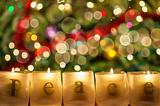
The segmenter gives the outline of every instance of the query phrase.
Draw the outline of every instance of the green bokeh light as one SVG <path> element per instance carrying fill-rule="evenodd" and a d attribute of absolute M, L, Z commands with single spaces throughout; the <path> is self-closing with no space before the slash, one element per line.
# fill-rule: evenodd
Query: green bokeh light
<path fill-rule="evenodd" d="M 9 12 L 13 12 L 14 8 L 14 6 L 9 6 L 8 10 Z"/>

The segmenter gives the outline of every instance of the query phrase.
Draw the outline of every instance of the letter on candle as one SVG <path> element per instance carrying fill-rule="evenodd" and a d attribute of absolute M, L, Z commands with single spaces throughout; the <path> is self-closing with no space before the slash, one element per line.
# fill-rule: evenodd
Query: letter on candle
<path fill-rule="evenodd" d="M 145 82 L 144 89 L 145 93 L 148 94 L 152 94 L 154 90 L 153 85 L 151 82 L 147 82 L 146 84 Z"/>
<path fill-rule="evenodd" d="M 83 88 L 83 82 L 79 81 L 78 81 L 74 83 L 76 84 L 74 85 L 77 85 L 75 89 L 75 92 L 78 93 L 84 93 Z"/>
<path fill-rule="evenodd" d="M 116 94 L 117 92 L 117 91 L 113 89 L 117 88 L 117 85 L 115 83 L 111 83 L 110 85 L 109 83 L 108 90 L 108 94 L 112 96 Z M 112 91 L 111 92 L 111 90 L 112 90 Z M 114 90 L 114 91 L 113 92 L 113 90 Z"/>
<path fill-rule="evenodd" d="M 21 81 L 16 79 L 10 79 L 12 82 L 12 87 L 11 96 L 16 96 L 15 93 L 15 91 L 19 91 L 21 88 Z M 18 86 L 19 84 L 19 87 L 16 87 L 16 85 Z M 16 83 L 17 81 L 17 84 Z"/>
<path fill-rule="evenodd" d="M 44 92 L 48 95 L 49 95 L 53 94 L 54 90 L 53 90 L 50 92 L 49 93 L 50 89 L 54 88 L 53 87 L 53 84 L 51 82 L 47 82 L 44 86 Z"/>

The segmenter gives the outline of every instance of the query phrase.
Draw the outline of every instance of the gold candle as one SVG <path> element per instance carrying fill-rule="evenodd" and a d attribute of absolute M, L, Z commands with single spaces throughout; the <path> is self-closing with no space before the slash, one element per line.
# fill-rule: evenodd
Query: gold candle
<path fill-rule="evenodd" d="M 30 102 L 31 106 L 61 106 L 62 102 L 62 90 L 61 75 L 61 71 L 57 70 L 59 71 L 50 71 L 49 67 L 48 69 L 48 72 L 44 71 L 35 71 L 31 73 L 31 81 L 30 98 Z"/>
<path fill-rule="evenodd" d="M 83 71 L 79 72 L 64 72 L 63 75 L 63 100 L 64 106 L 94 106 L 95 104 L 95 95 L 94 80 L 93 71 Z"/>
<path fill-rule="evenodd" d="M 159 76 L 158 72 L 153 71 L 151 72 L 142 71 L 138 72 L 130 72 L 128 73 L 129 87 L 129 92 L 130 90 L 129 97 L 130 95 L 129 101 L 131 105 L 132 106 L 158 106 L 160 97 L 159 92 Z"/>
<path fill-rule="evenodd" d="M 14 68 L 13 67 L 12 72 L 1 71 L 0 74 L 1 74 L 0 77 L 0 106 L 27 106 L 29 101 L 29 73 L 25 72 L 14 72 Z"/>
<path fill-rule="evenodd" d="M 127 106 L 129 102 L 128 95 L 129 94 L 127 78 L 126 73 L 122 71 L 120 72 L 113 72 L 113 70 L 112 68 L 110 72 L 99 72 L 95 73 L 96 81 L 96 102 L 98 106 Z"/>

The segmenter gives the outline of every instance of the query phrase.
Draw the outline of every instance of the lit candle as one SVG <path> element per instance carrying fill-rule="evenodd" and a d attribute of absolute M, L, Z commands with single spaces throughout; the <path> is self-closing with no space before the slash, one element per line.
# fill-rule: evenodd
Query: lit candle
<path fill-rule="evenodd" d="M 110 72 L 99 72 L 95 73 L 96 81 L 96 102 L 98 106 L 127 106 L 128 104 L 128 94 L 129 94 L 127 78 L 126 73 L 122 71 L 120 72 L 113 72 L 113 70 L 112 68 Z"/>
<path fill-rule="evenodd" d="M 31 85 L 30 98 L 30 102 L 31 106 L 36 106 L 40 105 L 47 106 L 61 106 L 62 102 L 62 90 L 61 75 L 61 71 L 57 70 L 58 71 L 50 71 L 50 69 L 49 67 L 47 72 L 45 71 L 35 71 L 31 73 Z"/>
<path fill-rule="evenodd" d="M 135 106 L 136 105 L 140 106 L 138 105 L 145 106 L 157 106 L 159 103 L 160 96 L 159 93 L 159 76 L 158 72 L 152 71 L 153 72 L 146 71 L 148 72 L 144 71 L 140 71 L 138 72 L 129 72 L 128 75 L 129 83 L 130 97 L 129 101 L 131 105 Z"/>
<path fill-rule="evenodd" d="M 26 106 L 28 105 L 29 97 L 29 73 L 27 72 L 22 71 L 18 72 L 14 72 L 14 68 L 12 68 L 12 72 L 2 71 L 0 73 L 1 73 L 0 80 L 0 106 L 10 106 L 8 105 L 15 106 Z"/>
<path fill-rule="evenodd" d="M 95 95 L 94 80 L 93 71 L 83 71 L 79 72 L 64 72 L 63 75 L 63 100 L 64 106 L 94 106 L 95 104 Z"/>

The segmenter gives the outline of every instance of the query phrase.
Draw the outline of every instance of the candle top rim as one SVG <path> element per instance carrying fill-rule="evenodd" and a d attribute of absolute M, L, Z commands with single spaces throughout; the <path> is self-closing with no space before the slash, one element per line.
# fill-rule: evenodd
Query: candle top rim
<path fill-rule="evenodd" d="M 156 71 L 150 71 L 149 70 L 149 74 L 147 73 L 148 71 L 138 71 L 136 72 L 129 72 L 126 74 L 137 75 L 150 75 L 151 73 L 151 75 L 156 74 L 160 74 Z"/>
<path fill-rule="evenodd" d="M 116 75 L 123 74 L 127 74 L 123 71 L 119 71 L 121 72 L 113 72 L 113 74 L 112 74 L 109 72 L 97 72 L 94 74 L 103 75 Z"/>
<path fill-rule="evenodd" d="M 31 72 L 25 71 L 13 71 L 15 72 L 9 71 L 0 71 L 0 73 L 16 73 L 23 74 L 27 74 Z"/>
<path fill-rule="evenodd" d="M 92 73 L 94 71 L 69 71 L 67 72 L 68 71 L 62 73 L 78 73 L 83 72 L 81 73 L 87 72 L 91 72 Z"/>
<path fill-rule="evenodd" d="M 32 73 L 48 73 L 48 71 L 32 71 Z M 50 70 L 49 74 L 50 73 L 54 73 L 61 72 L 61 70 Z"/>

